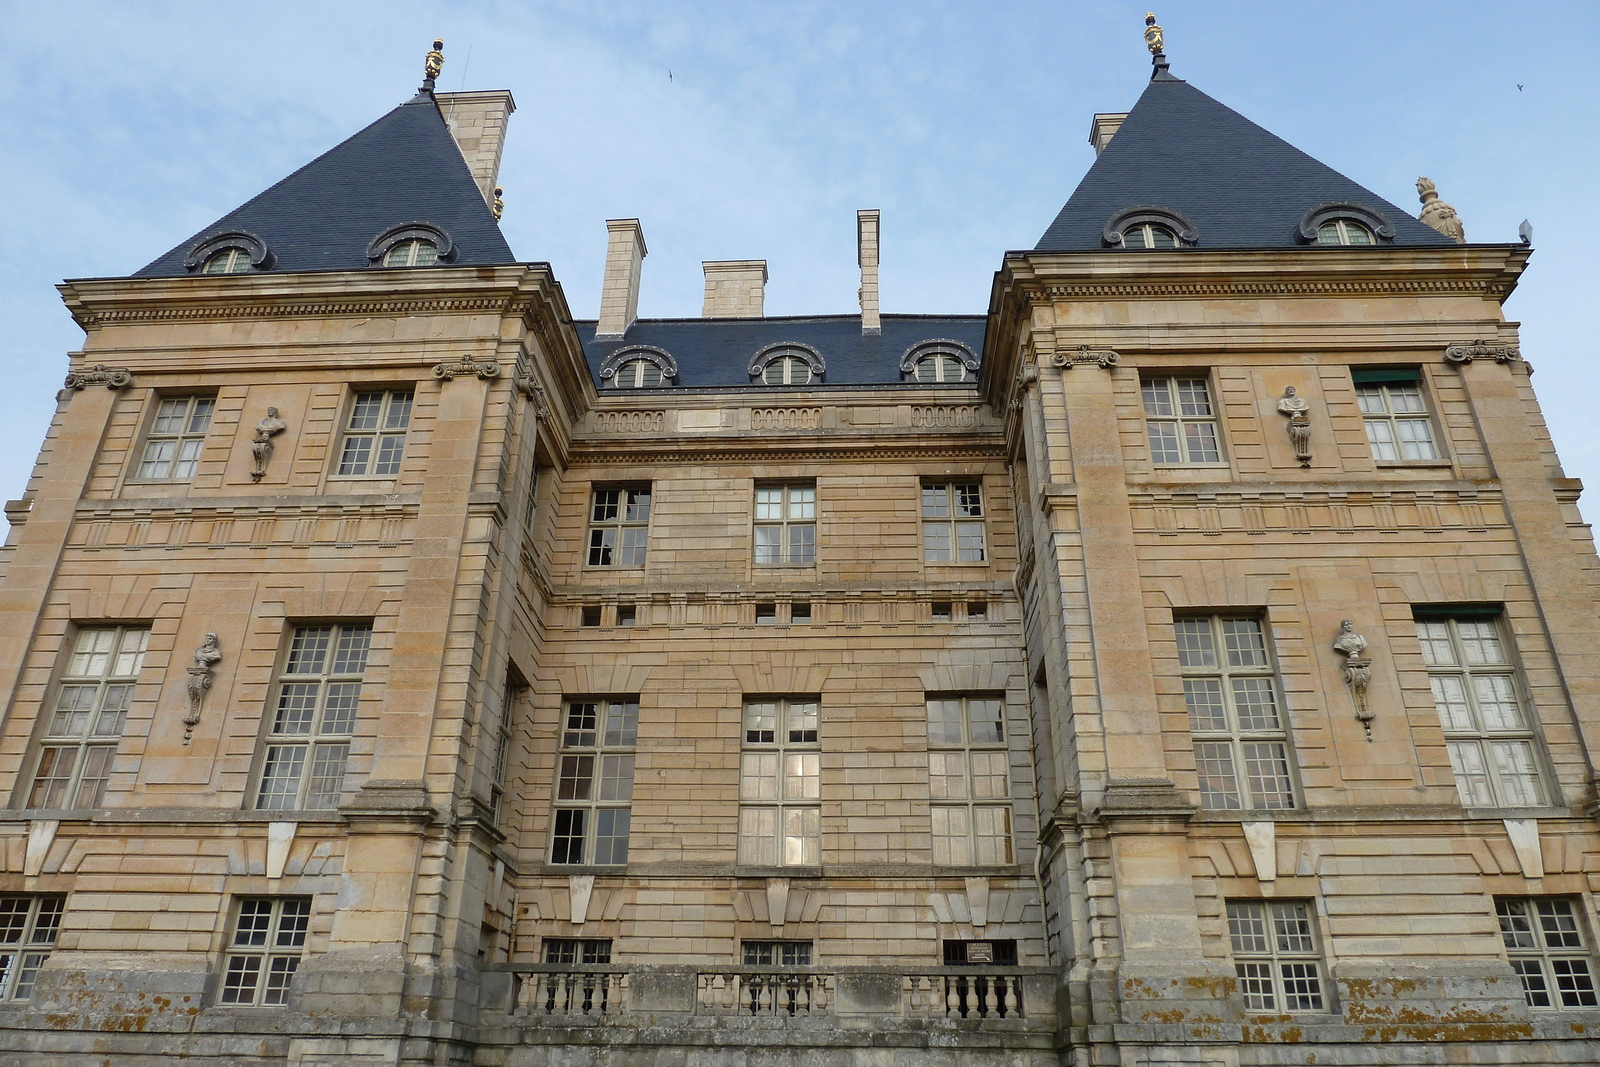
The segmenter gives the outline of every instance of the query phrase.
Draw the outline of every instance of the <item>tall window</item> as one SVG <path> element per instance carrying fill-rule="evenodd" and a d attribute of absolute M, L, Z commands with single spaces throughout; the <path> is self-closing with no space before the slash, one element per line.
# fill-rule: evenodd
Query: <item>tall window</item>
<path fill-rule="evenodd" d="M 438 260 L 437 246 L 431 241 L 413 238 L 397 243 L 388 250 L 384 257 L 384 267 L 406 266 L 426 266 L 436 264 Z"/>
<path fill-rule="evenodd" d="M 65 904 L 65 896 L 56 894 L 36 895 L 0 895 L 0 1001 L 25 1001 L 30 998 L 39 972 L 55 945 Z"/>
<path fill-rule="evenodd" d="M 221 1000 L 224 1004 L 281 1005 L 287 1002 L 289 984 L 303 955 L 309 923 L 311 900 L 303 897 L 261 897 L 242 899 L 232 938 L 228 948 Z"/>
<path fill-rule="evenodd" d="M 148 433 L 137 473 L 137 480 L 190 480 L 194 474 L 199 454 L 214 411 L 215 398 L 211 396 L 164 397 L 159 402 L 154 420 Z"/>
<path fill-rule="evenodd" d="M 647 359 L 634 359 L 625 361 L 618 369 L 615 378 L 616 388 L 649 388 L 660 387 L 664 381 L 662 371 L 656 363 Z"/>
<path fill-rule="evenodd" d="M 768 385 L 797 385 L 808 384 L 812 379 L 813 374 L 809 361 L 800 356 L 789 355 L 776 358 L 767 363 L 762 370 L 762 383 Z"/>
<path fill-rule="evenodd" d="M 1202 806 L 1209 809 L 1290 808 L 1295 806 L 1286 737 L 1272 664 L 1262 625 L 1259 618 L 1213 616 L 1173 620 L 1193 742 Z"/>
<path fill-rule="evenodd" d="M 1352 372 L 1370 448 L 1375 461 L 1395 463 L 1436 461 L 1441 458 L 1435 439 L 1419 370 L 1358 370 Z"/>
<path fill-rule="evenodd" d="M 595 488 L 593 492 L 587 556 L 587 566 L 596 567 L 640 568 L 645 564 L 652 491 L 649 486 L 622 488 Z"/>
<path fill-rule="evenodd" d="M 1189 465 L 1221 463 L 1216 413 L 1206 379 L 1201 377 L 1160 377 L 1144 379 L 1141 389 L 1152 462 L 1158 465 Z"/>
<path fill-rule="evenodd" d="M 100 806 L 110 774 L 112 760 L 121 737 L 149 639 L 147 627 L 87 627 L 79 630 L 56 694 L 55 703 L 42 741 L 37 769 L 27 804 L 30 808 L 92 808 Z"/>
<path fill-rule="evenodd" d="M 925 561 L 932 563 L 982 562 L 986 559 L 983 502 L 980 482 L 927 482 L 922 485 L 921 500 Z"/>
<path fill-rule="evenodd" d="M 1012 848 L 1009 755 L 1005 742 L 1002 696 L 928 696 L 929 760 L 933 861 L 937 866 L 1004 865 L 1015 862 Z"/>
<path fill-rule="evenodd" d="M 1247 1010 L 1259 1012 L 1320 1012 L 1326 1010 L 1320 975 L 1321 963 L 1310 904 L 1304 901 L 1233 901 L 1227 901 L 1226 908 L 1236 973 Z"/>
<path fill-rule="evenodd" d="M 816 487 L 809 484 L 760 486 L 756 488 L 755 515 L 755 562 L 759 565 L 808 565 L 815 562 L 816 548 Z"/>
<path fill-rule="evenodd" d="M 745 705 L 745 734 L 741 765 L 739 863 L 758 866 L 815 866 L 820 864 L 820 778 L 819 703 L 815 698 L 752 700 Z"/>
<path fill-rule="evenodd" d="M 1418 637 L 1460 796 L 1464 807 L 1538 806 L 1546 802 L 1531 725 L 1502 636 L 1498 616 L 1421 616 L 1416 621 Z"/>
<path fill-rule="evenodd" d="M 620 865 L 627 863 L 639 704 L 636 696 L 616 699 L 569 701 L 566 706 L 557 773 L 551 859 L 556 864 Z"/>
<path fill-rule="evenodd" d="M 490 803 L 491 817 L 496 825 L 500 823 L 512 737 L 513 716 L 517 699 L 522 690 L 508 675 L 498 709 L 485 724 L 487 742 L 490 747 Z"/>
<path fill-rule="evenodd" d="M 267 744 L 257 808 L 275 810 L 330 809 L 338 807 L 373 632 L 370 623 L 295 627 L 277 689 L 276 705 Z"/>
<path fill-rule="evenodd" d="M 1592 952 L 1573 901 L 1563 898 L 1497 898 L 1495 903 L 1499 924 L 1509 961 L 1521 980 L 1527 1004 L 1535 1008 L 1600 1006 L 1593 977 Z"/>
<path fill-rule="evenodd" d="M 355 395 L 347 422 L 337 472 L 339 476 L 392 478 L 399 473 L 414 396 L 410 390 L 364 391 Z"/>

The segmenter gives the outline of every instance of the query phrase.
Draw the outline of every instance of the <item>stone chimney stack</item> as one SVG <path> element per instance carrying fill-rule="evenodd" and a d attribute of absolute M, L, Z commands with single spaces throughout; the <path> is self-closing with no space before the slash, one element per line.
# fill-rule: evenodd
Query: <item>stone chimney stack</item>
<path fill-rule="evenodd" d="M 486 202 L 492 206 L 504 141 L 507 121 L 516 106 L 509 90 L 439 93 L 434 98 Z"/>
<path fill-rule="evenodd" d="M 705 289 L 702 316 L 706 318 L 758 318 L 764 315 L 764 287 L 768 276 L 765 260 L 743 260 L 739 261 L 704 261 Z"/>
<path fill-rule="evenodd" d="M 599 317 L 596 330 L 596 339 L 621 338 L 636 319 L 643 258 L 648 254 L 639 219 L 606 220 L 609 235 Z"/>
<path fill-rule="evenodd" d="M 1093 115 L 1089 137 L 1090 142 L 1095 148 L 1097 155 L 1101 153 L 1127 117 L 1127 113 L 1103 113 Z"/>
<path fill-rule="evenodd" d="M 861 274 L 861 281 L 858 295 L 861 311 L 861 326 L 863 334 L 881 334 L 878 277 L 879 255 L 879 232 L 880 212 L 875 209 L 858 211 L 858 264 Z"/>

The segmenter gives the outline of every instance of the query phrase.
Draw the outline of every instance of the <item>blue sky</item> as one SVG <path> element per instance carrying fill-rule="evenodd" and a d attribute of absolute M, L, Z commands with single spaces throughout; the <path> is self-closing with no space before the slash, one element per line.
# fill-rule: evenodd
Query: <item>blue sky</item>
<path fill-rule="evenodd" d="M 0 396 L 0 498 L 21 495 L 71 351 L 83 341 L 52 287 L 61 279 L 128 274 L 409 97 L 434 34 L 447 42 L 441 89 L 511 88 L 517 101 L 501 172 L 507 206 L 502 226 L 520 258 L 550 261 L 576 315 L 596 313 L 608 217 L 641 217 L 648 246 L 639 313 L 648 317 L 698 314 L 702 259 L 766 258 L 769 314 L 855 311 L 855 210 L 883 210 L 882 299 L 885 312 L 982 312 L 1004 250 L 1032 246 L 1092 161 L 1090 115 L 1130 108 L 1149 77 L 1141 5 L 1115 2 L 606 4 L 416 3 L 6 4 L 8 57 L 0 72 L 0 142 L 7 147 L 0 290 L 8 387 Z M 1507 315 L 1522 322 L 1523 348 L 1566 470 L 1600 489 L 1600 435 L 1594 431 L 1600 372 L 1588 307 L 1595 298 L 1600 76 L 1585 56 L 1600 27 L 1600 4 L 1279 3 L 1165 4 L 1158 10 L 1175 74 L 1390 200 L 1410 208 L 1418 174 L 1433 177 L 1475 241 L 1512 242 L 1524 217 L 1534 224 L 1536 254 Z"/>

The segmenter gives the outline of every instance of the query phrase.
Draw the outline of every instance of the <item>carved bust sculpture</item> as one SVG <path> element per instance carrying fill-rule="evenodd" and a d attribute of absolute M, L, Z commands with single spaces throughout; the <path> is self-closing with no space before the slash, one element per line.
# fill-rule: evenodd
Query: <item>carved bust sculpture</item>
<path fill-rule="evenodd" d="M 1343 619 L 1340 624 L 1340 631 L 1333 644 L 1334 648 L 1348 657 L 1360 657 L 1367 647 L 1368 642 L 1363 636 L 1355 631 L 1353 621 L 1349 619 Z"/>
<path fill-rule="evenodd" d="M 281 419 L 277 407 L 269 406 L 265 417 L 257 424 L 251 446 L 253 461 L 252 480 L 259 481 L 263 477 L 276 446 L 271 438 L 286 430 L 286 423 Z"/>
<path fill-rule="evenodd" d="M 1310 442 L 1309 401 L 1297 395 L 1295 387 L 1289 385 L 1277 404 L 1278 411 L 1288 417 L 1287 432 L 1296 457 L 1302 467 L 1309 467 L 1311 462 Z"/>
<path fill-rule="evenodd" d="M 183 720 L 185 728 L 183 743 L 188 745 L 192 739 L 194 727 L 198 724 L 204 699 L 213 682 L 216 663 L 222 659 L 218 634 L 214 632 L 208 632 L 203 641 L 193 654 L 194 666 L 188 669 L 187 689 L 189 704 L 189 709 Z"/>
<path fill-rule="evenodd" d="M 1346 657 L 1342 672 L 1346 684 L 1350 687 L 1356 707 L 1356 718 L 1363 726 L 1368 742 L 1372 740 L 1371 723 L 1376 715 L 1369 709 L 1367 694 L 1372 675 L 1372 661 L 1363 655 L 1369 644 L 1364 637 L 1355 631 L 1353 621 L 1345 618 L 1340 624 L 1340 630 L 1332 647 Z"/>

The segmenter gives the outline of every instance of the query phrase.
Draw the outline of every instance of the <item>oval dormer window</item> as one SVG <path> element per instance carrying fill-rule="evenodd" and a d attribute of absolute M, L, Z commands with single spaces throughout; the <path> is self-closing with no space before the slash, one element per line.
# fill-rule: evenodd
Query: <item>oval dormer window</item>
<path fill-rule="evenodd" d="M 762 383 L 768 385 L 796 385 L 809 384 L 813 375 L 808 361 L 797 355 L 785 355 L 768 362 L 762 371 Z"/>
<path fill-rule="evenodd" d="M 1372 231 L 1361 223 L 1351 219 L 1341 218 L 1322 223 L 1317 230 L 1317 245 L 1373 245 L 1375 241 Z"/>
<path fill-rule="evenodd" d="M 752 378 L 767 386 L 804 386 L 821 378 L 825 372 L 825 363 L 820 353 L 811 346 L 796 342 L 782 342 L 762 348 L 752 359 L 747 369 Z"/>
<path fill-rule="evenodd" d="M 273 266 L 274 256 L 259 237 L 246 231 L 228 231 L 209 236 L 194 246 L 186 257 L 184 263 L 186 269 L 191 272 L 211 275 L 238 274 L 269 270 Z"/>
<path fill-rule="evenodd" d="M 1297 237 L 1300 242 L 1325 247 L 1373 246 L 1392 241 L 1395 236 L 1395 229 L 1382 214 L 1364 205 L 1352 202 L 1330 202 L 1315 206 L 1304 215 L 1298 228 Z"/>
<path fill-rule="evenodd" d="M 432 241 L 420 238 L 412 238 L 400 242 L 389 248 L 385 254 L 383 265 L 389 267 L 426 266 L 436 264 L 439 258 L 437 245 Z"/>
<path fill-rule="evenodd" d="M 661 369 L 652 361 L 641 358 L 635 358 L 622 363 L 616 374 L 616 387 L 621 388 L 653 388 L 663 385 L 663 377 Z"/>
<path fill-rule="evenodd" d="M 914 365 L 914 376 L 918 382 L 949 383 L 964 381 L 966 375 L 966 369 L 960 358 L 947 354 L 931 354 L 919 358 Z"/>
<path fill-rule="evenodd" d="M 667 351 L 653 346 L 633 345 L 614 352 L 603 360 L 598 372 L 602 386 L 611 388 L 640 389 L 670 387 L 678 373 L 677 363 Z"/>
<path fill-rule="evenodd" d="M 917 343 L 906 350 L 901 359 L 900 370 L 905 377 L 916 382 L 947 384 L 964 382 L 975 376 L 978 368 L 978 360 L 966 345 L 950 339 L 936 339 Z"/>
<path fill-rule="evenodd" d="M 251 252 L 247 249 L 235 247 L 221 250 L 213 254 L 206 259 L 202 270 L 203 274 L 231 274 L 248 272 L 251 268 Z"/>
<path fill-rule="evenodd" d="M 1176 249 L 1197 244 L 1199 235 L 1195 224 L 1179 211 L 1155 205 L 1145 205 L 1126 209 L 1117 213 L 1107 223 L 1101 235 L 1102 243 L 1105 247 L 1134 249 Z"/>
<path fill-rule="evenodd" d="M 1122 247 L 1144 249 L 1179 247 L 1179 241 L 1173 231 L 1159 224 L 1147 222 L 1129 227 L 1123 234 Z"/>

